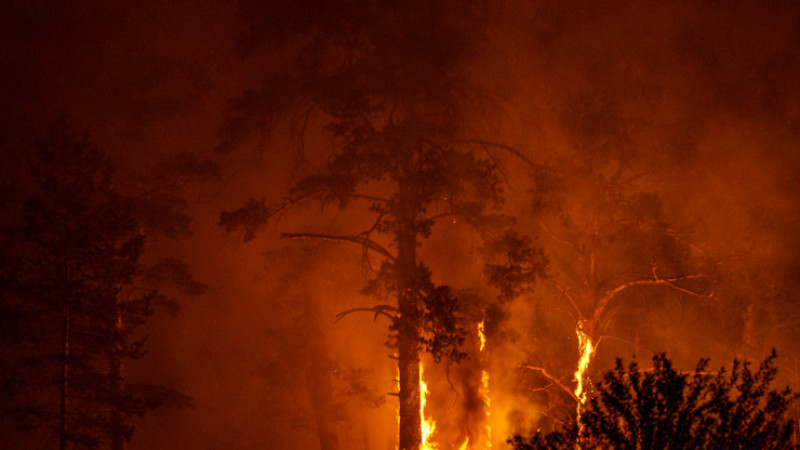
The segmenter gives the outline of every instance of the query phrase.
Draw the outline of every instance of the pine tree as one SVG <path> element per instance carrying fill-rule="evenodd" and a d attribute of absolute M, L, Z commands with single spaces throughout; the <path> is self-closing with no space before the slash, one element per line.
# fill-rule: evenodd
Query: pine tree
<path fill-rule="evenodd" d="M 248 91 L 233 106 L 219 149 L 228 152 L 253 131 L 269 131 L 276 122 L 300 110 L 301 132 L 314 116 L 325 122 L 324 127 L 335 144 L 333 155 L 320 171 L 297 182 L 284 202 L 271 205 L 255 200 L 239 210 L 223 213 L 219 222 L 230 230 L 242 228 L 248 240 L 272 217 L 299 201 L 315 200 L 344 209 L 369 212 L 375 218 L 371 226 L 348 235 L 332 235 L 321 233 L 285 234 L 289 237 L 327 239 L 356 243 L 383 260 L 364 292 L 386 299 L 388 303 L 365 309 L 390 320 L 391 345 L 398 353 L 400 416 L 399 449 L 416 450 L 421 445 L 419 361 L 421 352 L 429 352 L 436 361 L 446 358 L 457 361 L 465 356 L 459 347 L 467 335 L 452 288 L 432 283 L 431 269 L 421 261 L 417 251 L 439 221 L 447 219 L 471 223 L 488 238 L 486 248 L 493 263 L 487 266 L 488 277 L 510 298 L 541 272 L 545 260 L 528 239 L 504 228 L 511 222 L 497 212 L 504 201 L 500 171 L 490 145 L 471 136 L 468 128 L 476 91 L 465 76 L 464 61 L 479 45 L 485 11 L 477 4 L 464 5 L 445 2 L 402 2 L 378 5 L 353 0 L 332 5 L 320 2 L 311 10 L 290 2 L 264 4 L 244 1 L 239 4 L 250 27 L 244 43 L 251 49 L 263 38 L 285 43 L 288 25 L 301 49 L 289 70 L 271 78 L 261 91 Z M 507 258 L 510 252 L 526 258 Z"/>
<path fill-rule="evenodd" d="M 121 449 L 133 434 L 132 417 L 139 416 L 165 402 L 187 403 L 188 399 L 165 387 L 124 383 L 124 361 L 142 357 L 144 340 L 135 333 L 152 313 L 156 291 L 136 289 L 134 281 L 141 269 L 139 260 L 145 245 L 144 233 L 131 212 L 130 201 L 116 192 L 113 183 L 114 168 L 106 154 L 62 119 L 51 126 L 45 138 L 38 142 L 30 162 L 32 190 L 23 207 L 20 226 L 7 231 L 4 242 L 15 259 L 3 267 L 3 276 L 8 283 L 3 298 L 4 305 L 16 311 L 21 320 L 19 331 L 8 338 L 13 342 L 24 344 L 12 354 L 15 359 L 7 382 L 19 388 L 12 414 L 25 423 L 47 433 L 60 449 L 79 447 L 94 448 L 107 441 L 115 449 Z"/>

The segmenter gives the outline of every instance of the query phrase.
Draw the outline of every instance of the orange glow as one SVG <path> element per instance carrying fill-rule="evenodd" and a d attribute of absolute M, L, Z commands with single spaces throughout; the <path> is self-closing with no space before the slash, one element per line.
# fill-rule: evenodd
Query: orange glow
<path fill-rule="evenodd" d="M 468 448 L 469 440 L 470 442 L 468 435 L 466 439 L 459 448 L 458 450 L 465 450 Z"/>
<path fill-rule="evenodd" d="M 421 362 L 420 364 L 420 411 L 422 435 L 422 443 L 421 450 L 434 450 L 438 449 L 438 445 L 431 443 L 430 441 L 435 429 L 435 422 L 430 417 L 426 417 L 425 412 L 428 390 L 427 385 L 423 377 L 423 367 Z"/>

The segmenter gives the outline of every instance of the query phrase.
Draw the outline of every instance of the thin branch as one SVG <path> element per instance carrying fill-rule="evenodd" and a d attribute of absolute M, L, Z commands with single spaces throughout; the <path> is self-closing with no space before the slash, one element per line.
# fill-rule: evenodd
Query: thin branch
<path fill-rule="evenodd" d="M 376 321 L 379 315 L 385 316 L 394 322 L 399 319 L 399 311 L 395 308 L 389 305 L 377 305 L 371 308 L 366 307 L 354 308 L 338 313 L 336 323 L 351 313 L 356 312 L 370 312 L 374 313 L 373 321 Z M 390 312 L 395 314 L 397 315 L 390 314 Z"/>
<path fill-rule="evenodd" d="M 633 219 L 626 219 L 624 220 L 619 220 L 615 223 L 622 225 L 635 224 L 641 229 L 646 229 L 655 230 L 660 229 L 677 242 L 684 244 L 702 254 L 707 258 L 713 261 L 717 260 L 705 249 L 694 243 L 685 237 L 681 232 L 674 228 L 668 227 L 661 227 L 649 221 L 644 221 Z"/>
<path fill-rule="evenodd" d="M 563 296 L 567 298 L 577 314 L 579 319 L 576 319 L 573 315 L 573 321 L 577 324 L 580 320 L 584 320 L 582 312 L 578 306 L 574 298 L 568 291 L 565 287 L 558 283 L 552 280 L 546 279 L 545 281 L 552 286 L 559 290 Z"/>
<path fill-rule="evenodd" d="M 590 321 L 594 325 L 598 320 L 611 300 L 618 294 L 623 291 L 634 286 L 655 285 L 664 285 L 681 292 L 698 297 L 709 298 L 714 298 L 714 291 L 706 294 L 693 291 L 677 284 L 677 282 L 692 279 L 707 278 L 707 275 L 692 275 L 670 278 L 659 278 L 656 273 L 656 267 L 654 266 L 653 271 L 654 279 L 644 279 L 631 281 L 620 285 L 606 292 L 599 302 Z"/>
<path fill-rule="evenodd" d="M 551 415 L 545 410 L 541 409 L 537 409 L 536 412 L 541 415 L 547 417 L 561 426 L 565 426 L 565 422 Z"/>
<path fill-rule="evenodd" d="M 357 244 L 379 253 L 394 262 L 395 258 L 389 251 L 379 244 L 365 237 L 353 236 L 343 236 L 313 233 L 284 233 L 280 236 L 283 238 L 296 239 L 313 239 L 348 242 Z"/>
<path fill-rule="evenodd" d="M 627 339 L 616 336 L 608 335 L 601 335 L 597 340 L 595 346 L 595 350 L 600 347 L 601 342 L 605 339 L 612 339 L 620 341 L 628 344 L 632 346 L 636 346 L 638 344 Z M 645 345 L 639 344 L 637 346 L 653 354 L 659 353 L 657 351 Z"/>
<path fill-rule="evenodd" d="M 542 222 L 540 222 L 540 227 L 554 240 L 570 247 L 574 250 L 576 249 L 575 244 L 565 239 L 561 238 L 557 236 L 547 228 L 547 226 Z"/>
<path fill-rule="evenodd" d="M 518 150 L 511 146 L 504 144 L 494 142 L 486 141 L 475 139 L 471 139 L 466 141 L 467 144 L 472 144 L 479 145 L 485 149 L 492 147 L 500 149 L 512 154 L 522 160 L 530 166 L 533 167 L 537 167 L 537 164 L 536 164 L 526 156 Z"/>
<path fill-rule="evenodd" d="M 390 200 L 385 198 L 380 197 L 362 194 L 349 194 L 351 195 L 348 195 L 354 199 L 366 200 L 375 202 L 386 203 Z"/>
<path fill-rule="evenodd" d="M 311 104 L 302 115 L 302 123 L 300 126 L 300 131 L 296 130 L 298 117 L 292 123 L 293 134 L 297 136 L 297 141 L 296 145 L 297 155 L 294 162 L 290 180 L 294 180 L 299 172 L 301 164 L 305 159 L 305 136 L 311 114 L 315 108 L 315 104 Z"/>
<path fill-rule="evenodd" d="M 573 392 L 573 391 L 564 385 L 561 381 L 550 374 L 544 369 L 540 367 L 526 365 L 521 366 L 526 369 L 533 370 L 538 372 L 547 379 L 567 393 L 570 397 L 574 399 L 575 401 L 580 402 L 578 398 Z"/>
<path fill-rule="evenodd" d="M 487 150 L 487 145 L 481 143 L 480 145 L 483 147 L 484 151 L 492 161 L 492 162 L 497 169 L 503 179 L 505 185 L 511 189 L 511 184 L 507 175 L 503 169 L 502 171 L 502 167 L 498 162 L 496 157 Z"/>

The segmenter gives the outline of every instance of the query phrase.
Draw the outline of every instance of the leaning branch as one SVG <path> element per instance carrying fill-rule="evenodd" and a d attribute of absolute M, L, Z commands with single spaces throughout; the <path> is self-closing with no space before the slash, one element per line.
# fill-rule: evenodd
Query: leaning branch
<path fill-rule="evenodd" d="M 468 144 L 472 144 L 477 145 L 482 147 L 488 152 L 488 148 L 496 148 L 508 152 L 522 160 L 530 166 L 533 167 L 537 167 L 537 165 L 525 155 L 515 148 L 511 146 L 505 144 L 475 139 L 472 139 L 467 141 Z"/>
<path fill-rule="evenodd" d="M 395 308 L 389 305 L 377 305 L 370 308 L 366 307 L 354 308 L 338 313 L 336 321 L 337 322 L 353 312 L 369 312 L 374 313 L 373 321 L 377 320 L 379 315 L 385 316 L 395 323 L 399 318 L 399 311 Z"/>
<path fill-rule="evenodd" d="M 540 367 L 532 366 L 528 365 L 524 365 L 523 368 L 536 371 L 540 373 L 543 377 L 550 381 L 555 385 L 561 388 L 565 392 L 572 398 L 578 402 L 581 400 L 573 393 L 571 389 L 564 385 L 561 381 L 550 374 L 544 369 Z"/>
<path fill-rule="evenodd" d="M 620 285 L 606 292 L 598 303 L 591 320 L 592 325 L 597 322 L 607 306 L 613 298 L 623 291 L 634 286 L 655 285 L 664 285 L 676 290 L 696 297 L 709 298 L 714 298 L 714 292 L 706 293 L 697 292 L 677 284 L 677 282 L 694 279 L 707 278 L 707 275 L 692 275 L 670 278 L 661 278 L 656 274 L 654 266 L 653 273 L 653 279 L 643 279 L 631 281 Z"/>
<path fill-rule="evenodd" d="M 280 236 L 283 238 L 296 239 L 313 239 L 333 241 L 348 242 L 356 244 L 378 253 L 393 261 L 396 259 L 389 251 L 379 244 L 365 237 L 353 236 L 347 236 L 331 235 L 315 233 L 284 233 Z"/>

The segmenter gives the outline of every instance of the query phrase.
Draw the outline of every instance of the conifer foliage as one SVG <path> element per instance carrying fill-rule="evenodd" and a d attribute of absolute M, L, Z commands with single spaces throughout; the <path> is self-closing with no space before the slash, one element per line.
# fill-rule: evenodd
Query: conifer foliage
<path fill-rule="evenodd" d="M 113 182 L 114 168 L 107 155 L 69 125 L 65 119 L 52 125 L 44 139 L 39 141 L 30 160 L 31 192 L 24 204 L 18 225 L 4 231 L 3 243 L 10 257 L 3 263 L 2 276 L 6 287 L 2 293 L 2 307 L 16 318 L 17 327 L 2 336 L 11 350 L 5 355 L 3 383 L 11 394 L 2 406 L 17 425 L 44 436 L 44 445 L 62 448 L 95 448 L 103 444 L 120 449 L 133 435 L 132 419 L 167 402 L 187 405 L 189 399 L 164 386 L 127 383 L 124 376 L 124 363 L 144 356 L 144 340 L 136 331 L 153 312 L 153 302 L 159 297 L 155 290 L 136 289 L 135 280 L 141 269 L 139 260 L 145 245 L 144 232 L 132 214 L 130 200 L 116 192 Z"/>

